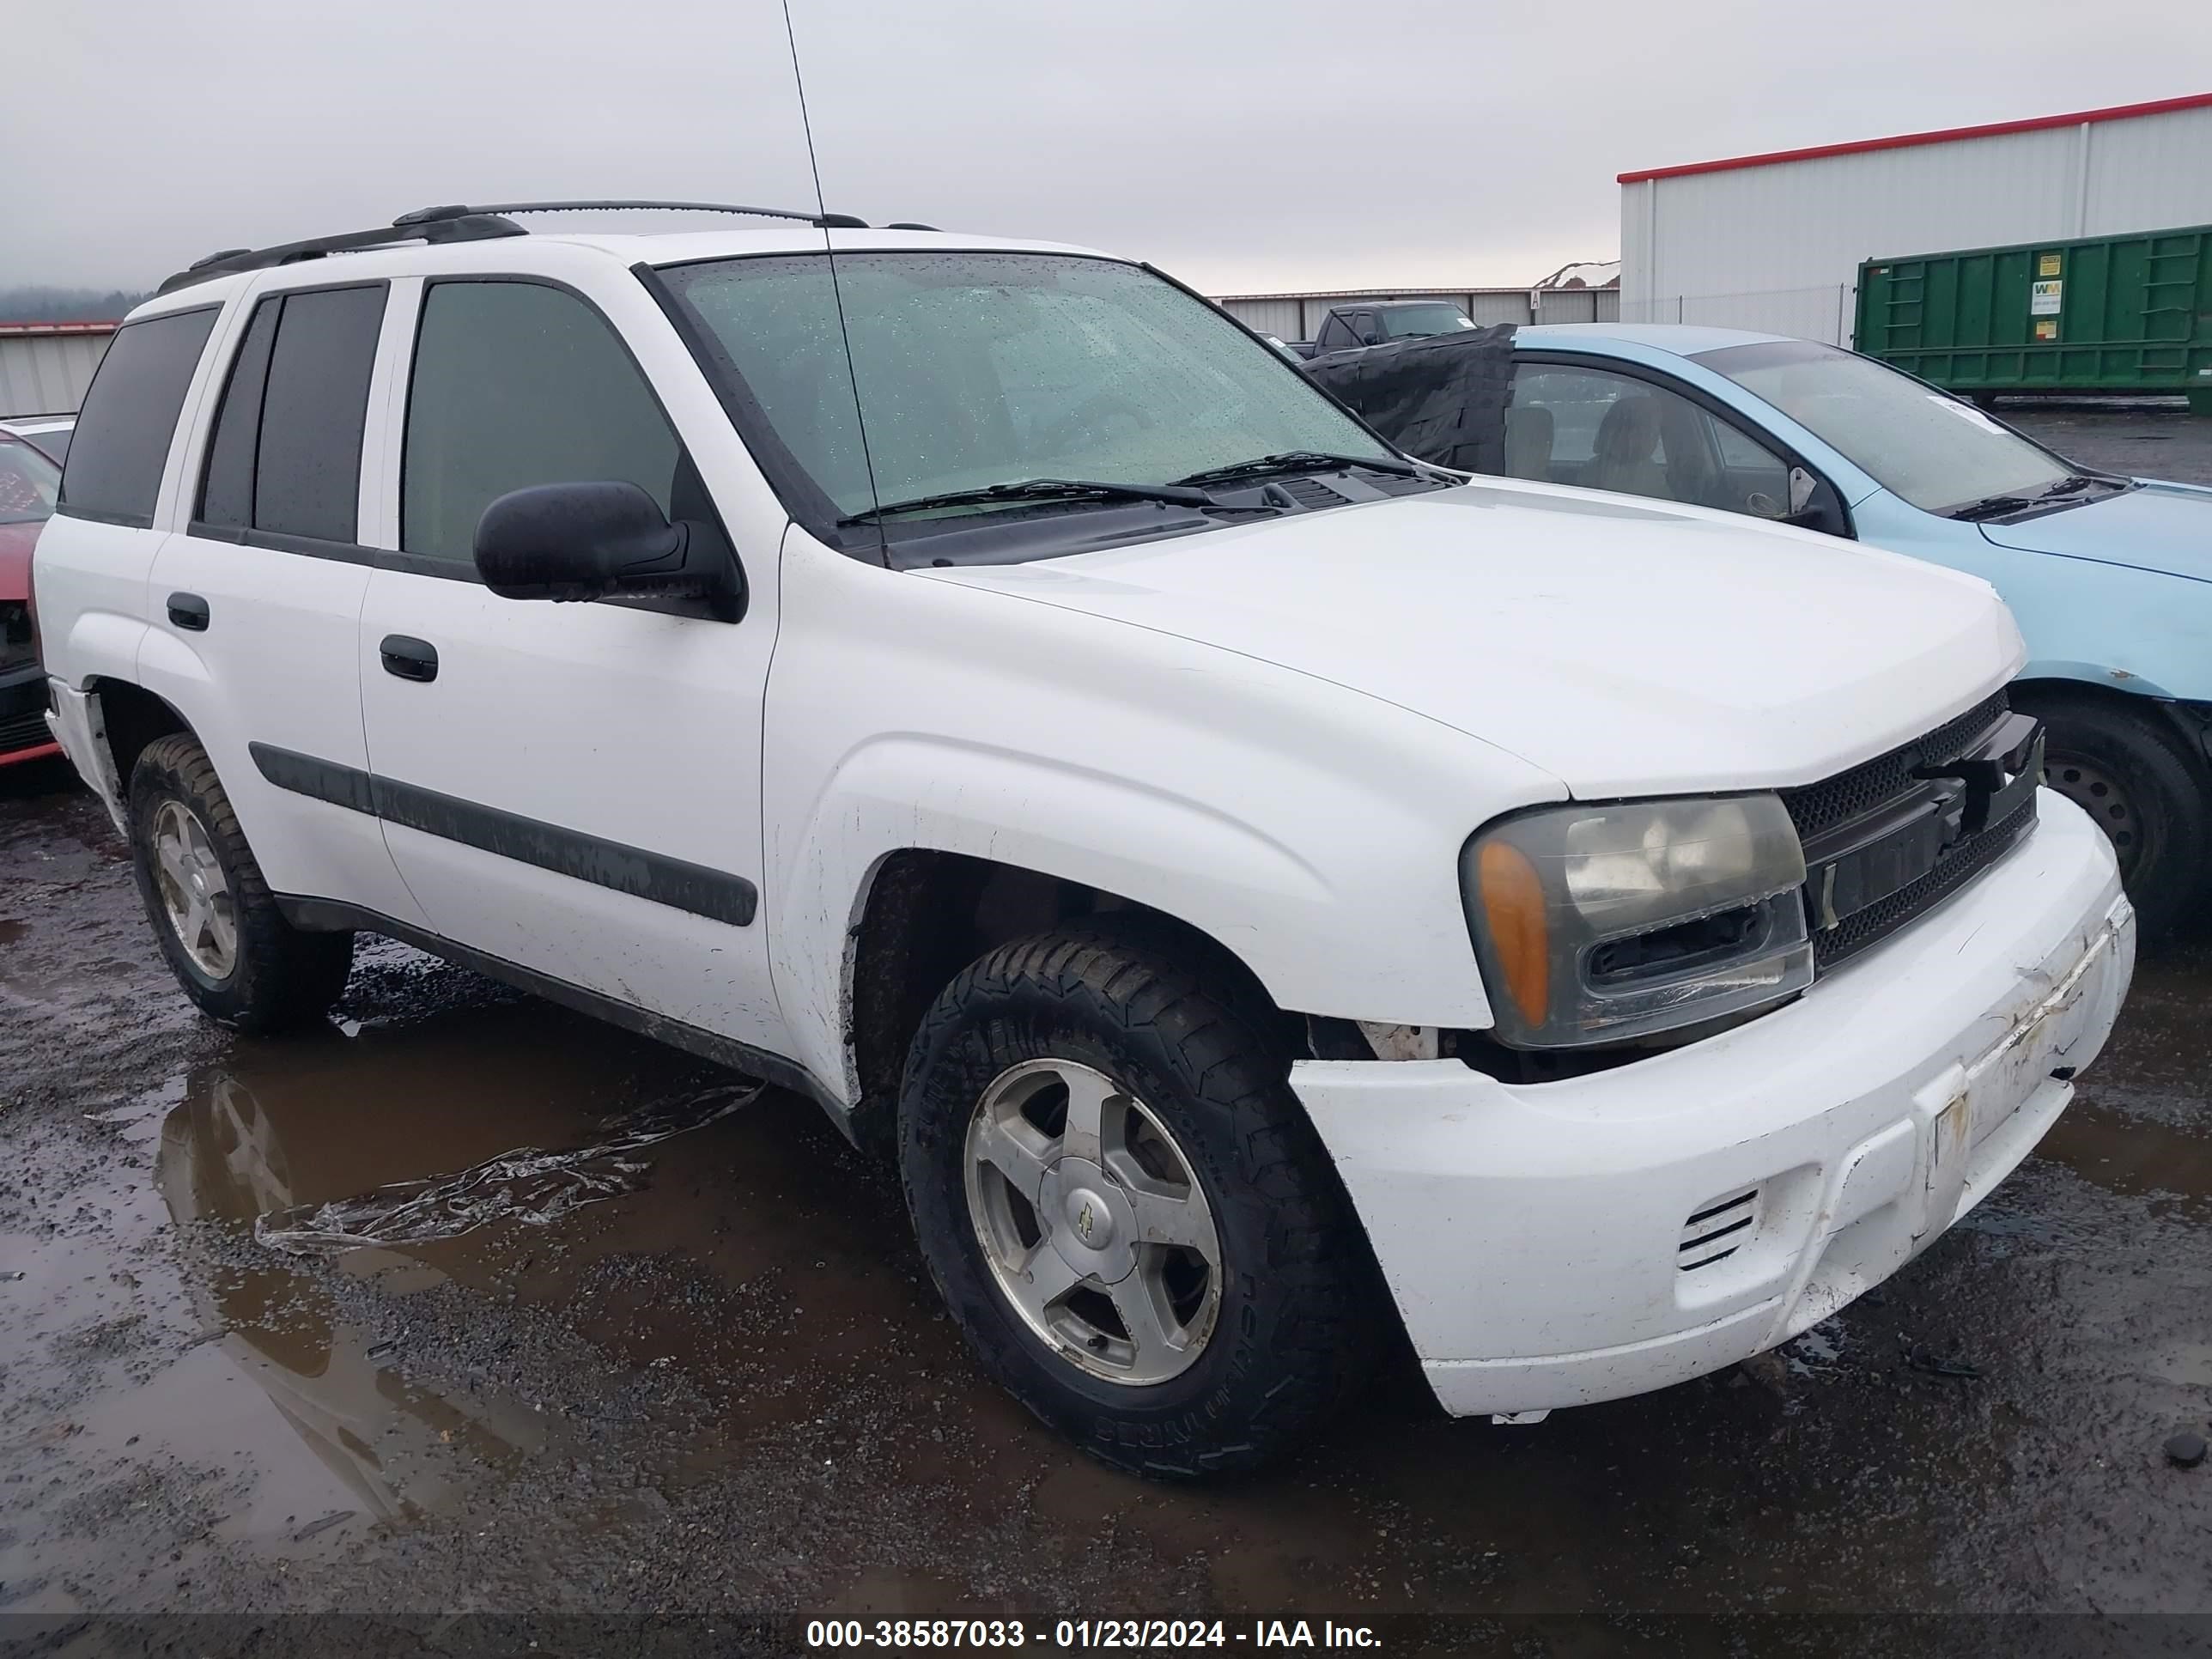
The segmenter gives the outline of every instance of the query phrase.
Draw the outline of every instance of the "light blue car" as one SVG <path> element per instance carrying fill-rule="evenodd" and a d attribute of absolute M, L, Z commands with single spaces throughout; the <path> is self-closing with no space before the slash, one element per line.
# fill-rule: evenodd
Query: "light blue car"
<path fill-rule="evenodd" d="M 2205 897 L 2212 848 L 2212 489 L 2122 477 L 2074 465 L 1969 404 L 1868 357 L 1805 340 L 1690 325 L 1595 324 L 1522 327 L 1514 338 L 1513 395 L 1505 417 L 1504 471 L 1521 477 L 1668 499 L 1790 522 L 1971 572 L 1992 582 L 2013 609 L 2031 659 L 2013 690 L 2013 702 L 2048 725 L 2048 782 L 2087 808 L 2110 835 L 2147 934 L 2172 929 Z"/>

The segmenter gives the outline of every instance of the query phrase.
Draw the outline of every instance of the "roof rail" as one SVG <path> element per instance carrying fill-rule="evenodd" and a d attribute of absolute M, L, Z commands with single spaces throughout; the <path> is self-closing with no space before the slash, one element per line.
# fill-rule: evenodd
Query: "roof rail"
<path fill-rule="evenodd" d="M 509 203 L 477 206 L 453 204 L 428 207 L 400 215 L 390 227 L 313 239 L 258 249 L 227 249 L 205 257 L 165 280 L 156 292 L 161 294 L 226 275 L 286 264 L 337 252 L 360 251 L 413 240 L 438 244 L 527 234 L 509 216 L 517 214 L 623 210 L 669 210 L 733 214 L 792 220 L 822 228 L 867 228 L 866 222 L 850 215 L 722 204 L 635 199 L 606 199 Z"/>
<path fill-rule="evenodd" d="M 416 215 L 397 222 L 390 227 L 308 240 L 259 249 L 228 249 L 205 257 L 162 282 L 156 292 L 161 294 L 223 276 L 292 264 L 337 252 L 360 251 L 408 241 L 447 243 L 526 234 L 522 227 L 500 216 L 466 210 L 429 210 L 438 216 L 416 221 Z"/>
<path fill-rule="evenodd" d="M 658 210 L 724 213 L 794 220 L 820 228 L 867 228 L 866 222 L 850 215 L 703 202 L 635 199 L 585 200 L 506 203 L 478 206 L 445 206 L 423 209 L 402 216 L 394 224 L 410 226 L 469 216 L 588 211 Z"/>

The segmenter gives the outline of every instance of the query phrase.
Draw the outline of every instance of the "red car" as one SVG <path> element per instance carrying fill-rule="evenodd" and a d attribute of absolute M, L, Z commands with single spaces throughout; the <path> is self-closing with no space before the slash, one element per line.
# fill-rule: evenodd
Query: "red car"
<path fill-rule="evenodd" d="M 60 471 L 41 451 L 16 437 L 0 434 L 0 768 L 59 752 L 44 718 L 46 701 L 44 677 L 33 638 L 29 607 L 32 551 L 41 528 L 54 509 Z"/>

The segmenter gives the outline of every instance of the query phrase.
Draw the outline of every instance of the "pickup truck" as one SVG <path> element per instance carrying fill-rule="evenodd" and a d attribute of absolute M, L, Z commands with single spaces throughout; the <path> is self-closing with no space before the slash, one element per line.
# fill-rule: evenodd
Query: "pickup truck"
<path fill-rule="evenodd" d="M 1425 337 L 1477 327 L 1459 307 L 1447 301 L 1407 300 L 1358 301 L 1332 307 L 1311 343 L 1291 343 L 1291 349 L 1308 358 L 1382 344 L 1393 340 Z"/>
<path fill-rule="evenodd" d="M 2109 1033 L 2133 969 L 2133 921 L 2105 836 L 2039 779 L 2041 728 L 2006 705 L 2021 636 L 1984 581 L 1753 519 L 1505 480 L 1467 483 L 1398 453 L 1217 307 L 1146 266 L 1088 250 L 805 215 L 684 234 L 526 234 L 532 204 L 424 209 L 386 228 L 209 257 L 131 313 L 92 384 L 33 568 L 53 732 L 127 837 L 149 926 L 185 997 L 248 1033 L 325 1025 L 362 932 L 389 936 L 800 1091 L 897 1167 L 920 1253 L 983 1370 L 1094 1456 L 1142 1474 L 1188 1478 L 1256 1465 L 1310 1435 L 1402 1332 L 1445 1409 L 1519 1419 L 1680 1382 L 1784 1343 L 1905 1265 L 2000 1182 L 2053 1125 Z"/>

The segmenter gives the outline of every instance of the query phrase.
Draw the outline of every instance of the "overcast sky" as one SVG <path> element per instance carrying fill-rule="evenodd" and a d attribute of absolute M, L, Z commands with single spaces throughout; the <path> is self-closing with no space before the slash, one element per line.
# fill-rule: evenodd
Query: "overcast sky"
<path fill-rule="evenodd" d="M 829 205 L 866 216 L 1086 243 L 1155 260 L 1210 294 L 1407 284 L 1527 284 L 1566 260 L 1618 255 L 1618 172 L 1736 154 L 2166 97 L 2212 86 L 2212 6 L 2175 0 L 1860 0 L 1849 6 L 1718 0 L 1511 0 L 1511 3 L 1201 0 L 791 0 Z M 0 232 L 0 282 L 142 287 L 213 249 L 361 228 L 428 204 L 527 197 L 653 196 L 808 205 L 812 198 L 778 5 L 748 0 L 8 0 L 8 83 L 0 113 L 12 185 Z"/>

